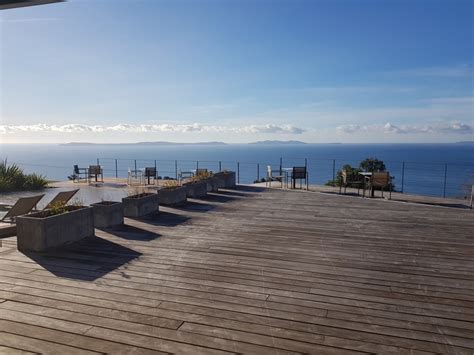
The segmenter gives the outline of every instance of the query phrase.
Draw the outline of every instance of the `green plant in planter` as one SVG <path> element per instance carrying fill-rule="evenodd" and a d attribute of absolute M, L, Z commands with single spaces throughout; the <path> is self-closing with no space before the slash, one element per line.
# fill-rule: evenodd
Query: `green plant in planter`
<path fill-rule="evenodd" d="M 60 201 L 52 204 L 49 208 L 48 210 L 42 211 L 38 214 L 38 217 L 47 217 L 61 214 L 70 212 L 85 207 L 84 203 L 80 200 L 76 199 L 69 206 L 65 203 Z"/>
<path fill-rule="evenodd" d="M 58 202 L 56 203 L 55 203 L 50 206 L 48 215 L 53 216 L 51 215 L 56 215 L 69 212 L 69 210 L 67 206 L 64 202 Z"/>
<path fill-rule="evenodd" d="M 197 183 L 202 181 L 203 180 L 207 179 L 207 177 L 203 177 L 206 175 L 199 174 L 201 175 L 196 175 L 191 177 L 190 179 L 189 177 L 189 182 L 193 183 Z"/>
<path fill-rule="evenodd" d="M 165 189 L 175 189 L 180 187 L 180 184 L 175 180 L 168 180 L 164 182 L 163 187 Z"/>
<path fill-rule="evenodd" d="M 213 176 L 213 173 L 210 171 L 201 171 L 203 172 L 198 172 L 200 173 L 194 176 L 199 180 L 204 180 Z"/>

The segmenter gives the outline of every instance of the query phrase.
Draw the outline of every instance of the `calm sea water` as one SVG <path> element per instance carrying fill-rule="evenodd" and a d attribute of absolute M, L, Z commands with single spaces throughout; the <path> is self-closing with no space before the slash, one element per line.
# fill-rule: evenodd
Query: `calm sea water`
<path fill-rule="evenodd" d="M 87 166 L 98 162 L 104 167 L 106 176 L 126 176 L 128 168 L 152 166 L 156 163 L 160 175 L 174 177 L 177 170 L 192 170 L 197 166 L 215 171 L 219 169 L 239 170 L 240 183 L 250 183 L 265 176 L 266 166 L 271 165 L 275 170 L 279 167 L 281 157 L 283 167 L 302 166 L 307 163 L 311 183 L 322 184 L 333 177 L 333 173 L 346 163 L 355 166 L 366 157 L 372 156 L 383 160 L 390 172 L 395 178 L 396 189 L 409 193 L 437 196 L 465 196 L 474 182 L 474 144 L 319 144 L 297 145 L 235 145 L 171 145 L 167 146 L 153 145 L 102 145 L 80 146 L 48 145 L 0 145 L 0 157 L 19 164 L 28 172 L 36 172 L 46 175 L 49 179 L 64 180 L 71 174 L 73 165 Z"/>

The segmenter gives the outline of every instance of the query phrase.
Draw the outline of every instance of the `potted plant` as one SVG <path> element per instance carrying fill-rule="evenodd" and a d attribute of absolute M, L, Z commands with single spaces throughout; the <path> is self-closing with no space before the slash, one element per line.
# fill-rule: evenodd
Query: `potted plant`
<path fill-rule="evenodd" d="M 217 179 L 218 188 L 232 188 L 236 186 L 236 177 L 235 172 L 231 171 L 223 170 L 223 171 L 217 173 L 213 176 Z"/>
<path fill-rule="evenodd" d="M 217 192 L 219 187 L 218 180 L 210 170 L 210 172 L 206 171 L 203 171 L 196 175 L 196 179 L 207 182 L 206 183 L 207 189 L 207 192 Z"/>
<path fill-rule="evenodd" d="M 124 218 L 123 203 L 114 201 L 102 201 L 97 203 L 91 204 L 93 209 L 94 221 L 94 227 L 105 228 L 116 226 L 124 223 Z"/>
<path fill-rule="evenodd" d="M 187 182 L 182 185 L 186 188 L 186 193 L 187 197 L 194 198 L 201 198 L 206 196 L 207 194 L 207 183 L 205 180 L 201 180 L 198 176 L 194 176 Z"/>
<path fill-rule="evenodd" d="M 54 205 L 49 209 L 16 218 L 18 249 L 22 251 L 42 251 L 74 242 L 84 238 L 94 236 L 94 225 L 93 208 L 77 203 L 73 205 L 58 204 Z"/>
<path fill-rule="evenodd" d="M 122 199 L 123 207 L 123 212 L 124 216 L 129 217 L 135 218 L 144 216 L 152 213 L 159 210 L 159 197 L 157 193 L 144 192 L 138 193 L 133 191 L 132 194 Z"/>
<path fill-rule="evenodd" d="M 159 199 L 159 203 L 163 205 L 170 206 L 176 206 L 185 205 L 187 198 L 186 187 L 180 186 L 176 180 L 169 180 L 164 183 L 162 188 L 158 191 Z"/>

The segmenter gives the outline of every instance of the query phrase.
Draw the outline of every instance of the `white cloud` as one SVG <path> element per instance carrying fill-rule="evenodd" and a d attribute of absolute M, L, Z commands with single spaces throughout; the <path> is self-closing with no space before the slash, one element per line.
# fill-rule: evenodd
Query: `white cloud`
<path fill-rule="evenodd" d="M 266 125 L 252 125 L 239 128 L 233 130 L 234 132 L 241 133 L 246 133 L 261 134 L 259 133 L 268 134 L 301 134 L 305 132 L 305 130 L 291 125 L 280 125 L 268 124 Z"/>
<path fill-rule="evenodd" d="M 338 126 L 336 130 L 340 133 L 349 134 L 364 132 L 369 133 L 400 134 L 437 134 L 441 133 L 448 134 L 474 134 L 474 127 L 466 123 L 454 122 L 443 123 L 437 122 L 439 123 L 426 124 L 416 125 L 418 124 L 406 125 L 400 125 L 398 126 L 390 123 L 382 124 L 364 125 L 362 126 L 353 124 Z"/>
<path fill-rule="evenodd" d="M 11 134 L 25 132 L 48 132 L 71 133 L 78 133 L 89 132 L 93 133 L 114 132 L 137 133 L 161 133 L 165 132 L 183 133 L 196 132 L 200 133 L 207 132 L 236 133 L 265 134 L 301 134 L 305 132 L 305 129 L 289 125 L 277 125 L 273 124 L 259 125 L 253 125 L 236 127 L 209 125 L 203 125 L 198 123 L 188 124 L 145 124 L 137 125 L 121 123 L 116 125 L 109 126 L 97 125 L 71 124 L 61 125 L 36 124 L 30 125 L 0 125 L 0 134 Z"/>

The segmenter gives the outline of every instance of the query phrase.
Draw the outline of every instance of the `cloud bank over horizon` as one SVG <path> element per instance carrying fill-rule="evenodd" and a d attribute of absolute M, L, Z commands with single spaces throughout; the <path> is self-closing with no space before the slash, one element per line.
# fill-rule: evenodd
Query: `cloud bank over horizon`
<path fill-rule="evenodd" d="M 204 133 L 210 132 L 225 133 L 271 134 L 290 134 L 299 135 L 305 132 L 305 129 L 288 124 L 281 125 L 271 124 L 234 127 L 201 124 L 197 123 L 187 124 L 132 124 L 122 123 L 108 126 L 102 125 L 71 124 L 59 125 L 53 125 L 41 123 L 40 124 L 24 125 L 0 125 L 0 134 L 10 134 L 26 132 L 37 132 L 76 133 L 81 133 L 85 132 L 94 133 L 117 132 L 134 133 L 187 133 L 191 132 Z"/>
<path fill-rule="evenodd" d="M 321 143 L 338 141 L 345 142 L 365 142 L 368 137 L 377 136 L 380 142 L 384 142 L 388 140 L 397 141 L 397 137 L 415 137 L 425 142 L 436 142 L 441 137 L 449 136 L 459 140 L 470 140 L 474 135 L 474 125 L 459 121 L 412 124 L 395 124 L 390 122 L 370 124 L 347 124 L 317 129 L 286 124 L 273 124 L 230 126 L 205 124 L 201 123 L 175 124 L 166 123 L 158 124 L 138 124 L 122 123 L 110 125 L 67 124 L 61 125 L 44 123 L 24 125 L 0 125 L 0 138 L 5 143 L 15 143 L 22 142 L 26 139 L 34 142 L 34 137 L 40 137 L 39 143 L 46 138 L 50 142 L 61 143 L 75 139 L 80 135 L 82 141 L 99 142 L 111 142 L 119 140 L 132 141 L 137 141 L 145 139 L 163 140 L 184 141 L 204 141 L 217 140 L 235 143 L 244 143 L 248 141 L 265 139 L 292 140 L 296 139 L 305 141 L 309 143 Z"/>
<path fill-rule="evenodd" d="M 395 125 L 389 122 L 385 124 L 359 125 L 358 124 L 342 125 L 336 128 L 338 132 L 346 134 L 352 134 L 361 132 L 372 133 L 397 134 L 474 134 L 474 127 L 468 124 L 459 122 L 438 122 L 430 124 L 419 124 Z"/>

